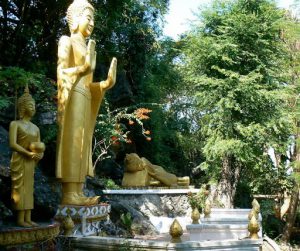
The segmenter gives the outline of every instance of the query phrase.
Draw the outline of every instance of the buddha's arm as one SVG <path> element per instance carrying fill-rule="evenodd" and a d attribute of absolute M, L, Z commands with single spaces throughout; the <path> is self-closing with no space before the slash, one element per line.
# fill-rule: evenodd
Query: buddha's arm
<path fill-rule="evenodd" d="M 90 67 L 90 63 L 87 59 L 86 61 L 83 65 L 72 67 L 69 66 L 71 53 L 72 45 L 70 38 L 66 36 L 62 36 L 59 42 L 58 49 L 58 61 L 57 72 L 59 77 L 62 73 L 66 74 L 71 77 L 76 77 L 86 72 Z"/>
<path fill-rule="evenodd" d="M 143 157 L 141 158 L 143 165 L 143 167 L 147 170 L 149 175 L 155 178 L 156 174 L 155 167 L 154 169 L 155 165 L 154 165 L 147 159 Z"/>
<path fill-rule="evenodd" d="M 12 121 L 10 124 L 9 133 L 9 143 L 12 150 L 17 152 L 25 156 L 30 157 L 31 157 L 31 152 L 27 150 L 17 143 L 17 133 L 18 125 L 16 121 Z"/>
<path fill-rule="evenodd" d="M 42 153 L 36 153 L 37 155 L 36 156 L 36 160 L 41 160 L 43 158 L 44 154 L 44 152 L 40 152 Z M 36 141 L 41 142 L 40 135 L 40 131 L 38 127 L 37 126 L 38 140 Z"/>
<path fill-rule="evenodd" d="M 111 63 L 107 78 L 105 81 L 102 81 L 97 83 L 93 83 L 95 86 L 95 84 L 100 85 L 100 88 L 104 91 L 105 91 L 111 88 L 115 85 L 116 80 L 117 64 L 117 59 L 115 58 L 113 58 Z"/>

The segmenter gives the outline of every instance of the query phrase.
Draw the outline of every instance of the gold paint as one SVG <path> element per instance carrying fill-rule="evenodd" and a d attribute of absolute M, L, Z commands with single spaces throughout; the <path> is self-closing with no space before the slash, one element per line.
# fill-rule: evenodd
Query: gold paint
<path fill-rule="evenodd" d="M 258 213 L 260 210 L 260 206 L 257 200 L 255 199 L 253 199 L 252 204 L 252 208 L 256 208 L 255 209 Z"/>
<path fill-rule="evenodd" d="M 9 134 L 9 142 L 10 146 L 13 151 L 10 166 L 11 170 L 12 190 L 11 196 L 13 204 L 13 209 L 17 211 L 17 225 L 24 227 L 29 227 L 36 226 L 38 225 L 31 220 L 31 210 L 33 209 L 34 201 L 33 197 L 34 181 L 34 170 L 38 161 L 42 158 L 45 147 L 44 143 L 40 142 L 40 132 L 38 127 L 30 121 L 35 113 L 35 101 L 29 93 L 28 86 L 26 86 L 24 94 L 18 99 L 18 106 L 19 120 L 13 121 L 10 123 Z"/>
<path fill-rule="evenodd" d="M 90 217 L 86 218 L 85 222 L 86 221 L 87 223 L 98 222 L 96 221 L 106 220 L 108 215 L 108 212 L 107 214 L 99 216 Z M 83 222 L 82 221 L 82 217 L 75 216 L 77 217 L 71 217 L 73 222 L 75 223 L 75 224 Z M 55 216 L 55 220 L 61 222 L 65 219 L 65 216 Z"/>
<path fill-rule="evenodd" d="M 252 208 L 248 216 L 249 221 L 254 215 L 257 220 L 259 217 L 260 210 L 260 206 L 257 200 L 255 198 L 252 202 Z"/>
<path fill-rule="evenodd" d="M 260 229 L 259 224 L 256 217 L 255 216 L 254 214 L 249 222 L 248 226 L 248 230 L 250 234 L 249 238 L 250 237 L 252 239 L 259 239 L 258 233 Z"/>
<path fill-rule="evenodd" d="M 189 177 L 177 177 L 173 174 L 167 172 L 160 166 L 154 165 L 144 157 L 140 158 L 137 154 L 133 153 L 130 154 L 126 154 L 125 163 L 125 169 L 124 176 L 122 182 L 122 186 L 127 187 L 138 187 L 153 186 L 182 187 L 188 187 L 190 183 Z"/>
<path fill-rule="evenodd" d="M 199 224 L 200 215 L 199 211 L 197 207 L 196 207 L 192 209 L 191 220 L 192 218 L 192 224 Z"/>
<path fill-rule="evenodd" d="M 67 10 L 67 18 L 71 36 L 62 36 L 59 41 L 58 50 L 57 83 L 58 81 L 58 122 L 59 126 L 57 155 L 56 176 L 61 179 L 63 191 L 63 195 L 61 204 L 66 205 L 90 205 L 97 204 L 99 197 L 88 198 L 83 195 L 83 186 L 87 175 L 94 176 L 91 152 L 92 138 L 97 116 L 101 103 L 106 91 L 114 86 L 116 79 L 117 58 L 113 58 L 110 67 L 106 81 L 99 82 L 93 82 L 93 74 L 95 69 L 96 63 L 95 41 L 90 39 L 87 45 L 86 40 L 92 33 L 94 26 L 94 9 L 90 3 L 86 0 L 74 0 Z"/>
<path fill-rule="evenodd" d="M 69 216 L 71 215 L 67 215 L 63 220 L 62 223 L 62 227 L 64 230 L 64 235 L 67 236 L 71 236 L 73 234 L 73 230 L 75 225 L 71 217 Z"/>
<path fill-rule="evenodd" d="M 12 229 L 4 231 L 0 231 L 0 246 L 9 246 L 23 244 L 25 243 L 38 242 L 52 239 L 58 236 L 59 232 L 59 224 L 55 224 L 50 226 L 45 227 L 41 227 L 26 229 Z"/>
<path fill-rule="evenodd" d="M 204 213 L 204 218 L 210 218 L 211 210 L 211 203 L 209 199 L 207 198 L 205 202 Z"/>
<path fill-rule="evenodd" d="M 171 225 L 170 228 L 169 232 L 172 237 L 171 242 L 174 243 L 182 242 L 181 239 L 182 234 L 183 236 L 183 230 L 180 224 L 176 218 Z"/>
<path fill-rule="evenodd" d="M 258 221 L 260 209 L 260 206 L 257 200 L 255 198 L 252 202 L 252 208 L 248 216 L 249 221 L 248 226 L 248 230 L 250 234 L 249 237 L 252 239 L 259 239 L 258 233 L 260 229 L 259 223 Z"/>

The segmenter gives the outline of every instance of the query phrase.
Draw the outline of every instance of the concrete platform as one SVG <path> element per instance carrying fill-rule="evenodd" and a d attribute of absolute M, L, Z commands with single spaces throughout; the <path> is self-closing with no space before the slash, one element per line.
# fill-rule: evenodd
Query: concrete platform
<path fill-rule="evenodd" d="M 201 190 L 200 189 L 188 188 L 190 189 L 185 188 L 185 189 L 157 188 L 153 189 L 153 188 L 146 189 L 146 188 L 137 189 L 133 188 L 134 189 L 130 189 L 110 190 L 103 190 L 103 194 L 108 195 L 134 195 L 161 194 L 188 194 L 189 192 L 197 194 L 195 193 L 197 193 Z"/>
<path fill-rule="evenodd" d="M 70 239 L 71 246 L 74 251 L 92 250 L 105 251 L 113 250 L 117 251 L 122 250 L 128 250 L 145 251 L 152 250 L 161 251 L 165 250 L 188 251 L 206 251 L 210 250 L 223 251 L 259 251 L 262 245 L 263 241 L 262 239 L 256 240 L 244 239 L 246 240 L 234 240 L 216 241 L 212 241 L 194 242 L 190 241 L 179 243 L 161 242 L 163 241 L 144 240 L 130 239 L 107 237 L 94 237 L 84 237 L 80 238 L 72 237 Z"/>

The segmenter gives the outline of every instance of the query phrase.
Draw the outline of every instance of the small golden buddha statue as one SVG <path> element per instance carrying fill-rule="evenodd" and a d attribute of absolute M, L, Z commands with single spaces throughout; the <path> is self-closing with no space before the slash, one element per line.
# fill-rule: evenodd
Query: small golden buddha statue
<path fill-rule="evenodd" d="M 12 196 L 13 207 L 17 212 L 17 225 L 25 227 L 37 226 L 38 225 L 31 220 L 31 211 L 34 205 L 33 193 L 34 191 L 34 170 L 37 163 L 43 156 L 43 154 L 45 147 L 44 143 L 40 142 L 40 133 L 39 128 L 30 121 L 35 113 L 35 102 L 29 92 L 28 87 L 26 87 L 25 92 L 18 100 L 17 105 L 20 119 L 10 123 L 9 134 L 9 143 L 13 152 L 10 165 L 11 170 L 12 190 L 11 198 Z"/>
<path fill-rule="evenodd" d="M 98 203 L 98 196 L 91 198 L 84 196 L 83 192 L 83 188 L 85 181 L 87 175 L 94 176 L 94 172 L 92 162 L 92 138 L 97 116 L 101 103 L 106 91 L 115 85 L 116 75 L 117 60 L 113 57 L 107 79 L 101 82 L 93 82 L 93 73 L 95 69 L 96 62 L 95 41 L 89 40 L 87 45 L 86 40 L 92 33 L 94 26 L 94 7 L 86 0 L 74 0 L 67 10 L 67 19 L 71 36 L 62 36 L 59 41 L 58 50 L 57 83 L 58 81 L 58 122 L 59 128 L 57 156 L 56 176 L 61 179 L 63 196 L 61 204 L 66 205 L 92 205 Z"/>

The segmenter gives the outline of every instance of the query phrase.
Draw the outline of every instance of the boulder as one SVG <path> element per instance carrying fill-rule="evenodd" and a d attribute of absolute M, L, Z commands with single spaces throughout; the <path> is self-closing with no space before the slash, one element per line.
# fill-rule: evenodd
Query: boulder
<path fill-rule="evenodd" d="M 59 182 L 54 178 L 52 179 L 44 175 L 40 169 L 41 168 L 36 168 L 35 174 L 34 193 L 34 209 L 32 213 L 34 218 L 38 221 L 44 220 L 47 221 L 54 217 L 58 206 L 61 200 L 61 186 Z"/>
<path fill-rule="evenodd" d="M 124 228 L 124 226 L 121 220 L 121 215 L 129 213 L 131 217 L 132 221 L 132 226 L 131 226 L 133 234 L 144 235 L 154 235 L 158 234 L 158 233 L 155 228 L 152 224 L 147 216 L 143 214 L 138 210 L 135 207 L 132 203 L 132 201 L 124 201 L 124 200 L 120 202 L 116 201 L 108 201 L 111 205 L 112 210 L 110 214 L 111 221 L 122 228 Z"/>

